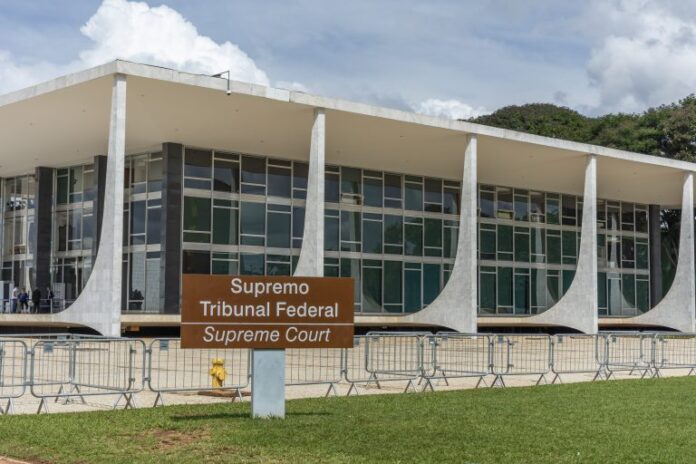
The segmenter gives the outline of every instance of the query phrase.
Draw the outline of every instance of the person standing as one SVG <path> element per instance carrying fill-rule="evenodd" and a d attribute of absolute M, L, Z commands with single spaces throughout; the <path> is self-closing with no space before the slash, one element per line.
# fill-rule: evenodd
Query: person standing
<path fill-rule="evenodd" d="M 38 314 L 40 311 L 41 296 L 41 292 L 40 289 L 36 288 L 32 291 L 31 300 L 32 298 L 33 307 L 33 311 Z"/>
<path fill-rule="evenodd" d="M 24 313 L 29 311 L 28 310 L 28 306 L 29 296 L 27 292 L 25 287 L 21 287 L 23 288 L 19 294 L 20 312 Z"/>
<path fill-rule="evenodd" d="M 18 299 L 19 295 L 19 288 L 15 285 L 12 291 L 11 306 L 11 313 L 14 313 L 13 314 L 17 312 Z"/>
<path fill-rule="evenodd" d="M 45 288 L 47 292 L 46 295 L 47 300 L 48 298 L 49 308 L 49 313 L 53 313 L 53 308 L 54 294 L 50 287 Z"/>

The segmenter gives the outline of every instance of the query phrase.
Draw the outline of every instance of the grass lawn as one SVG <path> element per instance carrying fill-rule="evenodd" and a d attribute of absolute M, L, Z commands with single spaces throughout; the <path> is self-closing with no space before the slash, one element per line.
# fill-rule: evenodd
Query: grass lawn
<path fill-rule="evenodd" d="M 295 463 L 318 462 L 426 462 L 487 463 L 664 462 L 696 462 L 696 377 L 654 380 L 634 380 L 523 388 L 470 390 L 453 392 L 298 400 L 287 402 L 287 420 L 252 420 L 248 418 L 250 404 L 183 406 L 125 411 L 0 417 L 0 455 L 40 462 L 72 463 L 261 462 Z"/>

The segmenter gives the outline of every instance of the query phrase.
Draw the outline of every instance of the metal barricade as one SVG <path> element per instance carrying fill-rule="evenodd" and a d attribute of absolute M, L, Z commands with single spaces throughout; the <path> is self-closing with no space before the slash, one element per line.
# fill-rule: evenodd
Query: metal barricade
<path fill-rule="evenodd" d="M 491 387 L 505 387 L 504 377 L 512 375 L 518 376 L 527 375 L 539 376 L 535 384 L 540 385 L 542 380 L 546 381 L 546 374 L 550 373 L 551 358 L 550 337 L 546 335 L 495 335 L 490 337 L 490 359 L 491 371 L 494 377 Z"/>
<path fill-rule="evenodd" d="M 696 372 L 696 334 L 666 333 L 657 334 L 653 339 L 653 377 L 661 377 L 660 371 L 663 369 L 689 369 L 687 376 Z"/>
<path fill-rule="evenodd" d="M 471 377 L 478 377 L 476 388 L 485 383 L 485 377 L 490 373 L 490 343 L 489 336 L 477 334 L 445 333 L 438 334 L 426 337 L 424 344 L 424 375 L 426 382 L 424 389 L 428 387 L 434 391 L 433 380 L 441 379 L 449 386 L 448 379 Z"/>
<path fill-rule="evenodd" d="M 0 415 L 4 415 L 11 414 L 14 409 L 14 400 L 24 395 L 26 389 L 27 355 L 28 349 L 26 343 L 20 340 L 4 339 L 0 339 L 0 402 Z"/>
<path fill-rule="evenodd" d="M 606 353 L 605 368 L 607 372 L 607 379 L 611 378 L 615 372 L 628 371 L 630 376 L 635 371 L 641 372 L 641 379 L 653 373 L 653 369 L 654 343 L 655 333 L 633 332 L 615 332 L 611 333 L 601 333 L 598 338 L 603 337 Z"/>
<path fill-rule="evenodd" d="M 606 355 L 605 345 L 601 343 L 597 343 L 597 335 L 571 334 L 551 335 L 551 370 L 554 375 L 551 383 L 562 382 L 561 375 L 568 374 L 578 374 L 583 373 L 590 374 L 594 374 L 593 381 L 601 377 L 605 365 Z"/>
<path fill-rule="evenodd" d="M 335 385 L 341 381 L 343 373 L 343 350 L 339 348 L 317 348 L 313 349 L 285 349 L 285 386 L 315 385 L 328 384 L 329 386 L 325 396 L 327 396 L 332 392 L 337 395 Z"/>
<path fill-rule="evenodd" d="M 39 407 L 36 413 L 48 412 L 47 399 L 53 398 L 57 401 L 62 398 L 66 402 L 79 398 L 84 404 L 86 396 L 118 395 L 113 407 L 117 407 L 121 399 L 125 400 L 125 409 L 135 407 L 133 394 L 141 392 L 144 386 L 145 360 L 145 344 L 141 339 L 106 339 L 40 340 L 34 343 L 29 353 L 30 362 L 29 385 L 31 394 L 40 399 Z"/>
<path fill-rule="evenodd" d="M 178 338 L 161 338 L 152 340 L 148 348 L 149 357 L 147 375 L 148 388 L 157 394 L 153 406 L 164 405 L 164 393 L 203 391 L 235 391 L 237 398 L 242 399 L 241 390 L 249 386 L 251 371 L 250 349 L 182 349 Z M 223 361 L 226 374 L 225 384 L 221 387 L 213 387 L 209 371 L 215 358 Z"/>
<path fill-rule="evenodd" d="M 411 389 L 415 390 L 415 381 L 423 376 L 424 372 L 423 355 L 423 340 L 425 333 L 371 332 L 365 336 L 366 345 L 365 352 L 365 369 L 370 375 L 370 379 L 375 381 L 379 385 L 379 381 L 390 380 L 403 380 L 408 381 L 404 393 Z"/>

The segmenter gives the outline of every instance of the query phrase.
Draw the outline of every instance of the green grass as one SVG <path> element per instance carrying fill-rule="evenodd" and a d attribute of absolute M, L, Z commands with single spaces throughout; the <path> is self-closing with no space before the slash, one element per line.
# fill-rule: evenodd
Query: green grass
<path fill-rule="evenodd" d="M 40 462 L 73 463 L 262 462 L 295 463 L 318 462 L 388 462 L 525 463 L 632 462 L 657 463 L 694 462 L 696 453 L 696 378 L 672 378 L 656 380 L 636 380 L 506 389 L 487 389 L 437 393 L 369 396 L 288 401 L 286 420 L 250 420 L 248 403 L 195 406 L 174 406 L 166 408 L 38 416 L 13 416 L 0 418 L 0 455 Z"/>

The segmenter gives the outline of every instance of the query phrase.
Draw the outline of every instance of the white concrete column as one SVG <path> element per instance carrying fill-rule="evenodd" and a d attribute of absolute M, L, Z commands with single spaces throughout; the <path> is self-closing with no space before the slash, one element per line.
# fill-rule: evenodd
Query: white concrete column
<path fill-rule="evenodd" d="M 431 325 L 436 325 L 466 333 L 475 333 L 477 328 L 478 294 L 477 223 L 477 193 L 478 189 L 477 170 L 477 135 L 469 135 L 464 153 L 459 226 L 457 248 L 454 265 L 448 281 L 436 299 L 429 305 L 417 313 L 404 317 L 404 322 Z"/>
<path fill-rule="evenodd" d="M 598 329 L 597 241 L 597 205 L 596 182 L 597 172 L 595 155 L 588 155 L 585 169 L 581 237 L 576 270 L 573 281 L 565 294 L 555 305 L 539 315 L 530 317 L 530 323 L 574 328 L 584 333 L 596 333 Z"/>
<path fill-rule="evenodd" d="M 294 275 L 299 276 L 324 276 L 324 201 L 325 179 L 325 109 L 316 109 L 311 134 L 310 157 L 309 161 L 307 195 L 305 206 L 305 216 L 302 246 Z"/>
<path fill-rule="evenodd" d="M 108 144 L 106 182 L 104 197 L 104 207 L 102 219 L 102 231 L 97 255 L 87 284 L 74 303 L 66 310 L 51 316 L 51 320 L 76 323 L 92 328 L 107 336 L 120 336 L 121 330 L 120 326 L 122 305 L 121 298 L 122 264 L 124 173 L 126 127 L 126 75 L 116 74 L 113 81 L 112 90 L 110 123 Z"/>
<path fill-rule="evenodd" d="M 677 267 L 672 285 L 666 295 L 654 308 L 639 316 L 629 319 L 631 323 L 646 326 L 660 326 L 691 333 L 696 331 L 696 292 L 694 254 L 694 200 L 693 172 L 684 173 L 682 188 L 682 202 L 678 259 Z"/>

